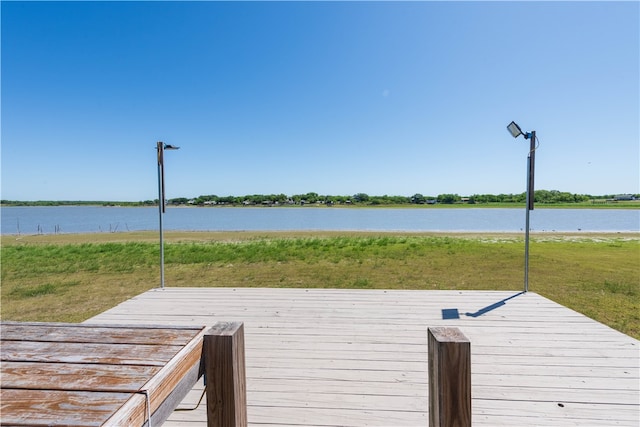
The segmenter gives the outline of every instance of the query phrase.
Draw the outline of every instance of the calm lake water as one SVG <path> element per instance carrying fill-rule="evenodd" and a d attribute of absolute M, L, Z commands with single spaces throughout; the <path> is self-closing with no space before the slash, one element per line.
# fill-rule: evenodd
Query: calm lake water
<path fill-rule="evenodd" d="M 525 209 L 466 208 L 462 209 L 429 208 L 415 209 L 317 208 L 313 207 L 197 208 L 168 208 L 164 217 L 164 230 L 214 231 L 328 230 L 345 231 L 444 231 L 515 232 L 525 230 Z M 66 207 L 4 207 L 0 209 L 2 234 L 35 234 L 113 232 L 151 230 L 158 230 L 158 209 L 154 207 L 125 208 L 121 207 Z M 536 231 L 640 232 L 640 210 L 586 209 L 537 209 L 531 212 L 531 230 Z"/>

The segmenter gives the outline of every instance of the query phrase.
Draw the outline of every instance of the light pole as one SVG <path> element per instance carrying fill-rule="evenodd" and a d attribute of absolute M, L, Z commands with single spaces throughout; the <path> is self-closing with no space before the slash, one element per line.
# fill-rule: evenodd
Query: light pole
<path fill-rule="evenodd" d="M 161 289 L 164 289 L 164 255 L 163 232 L 163 216 L 165 212 L 165 196 L 164 173 L 164 150 L 176 150 L 181 147 L 170 145 L 159 141 L 157 144 L 158 179 L 159 209 L 159 227 L 160 249 L 160 277 Z"/>
<path fill-rule="evenodd" d="M 530 147 L 527 164 L 527 181 L 526 204 L 525 237 L 525 251 L 524 284 L 524 292 L 528 292 L 529 253 L 530 214 L 530 211 L 534 209 L 534 182 L 535 160 L 536 140 L 536 130 L 529 133 L 523 133 L 519 126 L 513 121 L 506 127 L 514 138 L 516 138 L 521 135 L 530 140 Z"/>

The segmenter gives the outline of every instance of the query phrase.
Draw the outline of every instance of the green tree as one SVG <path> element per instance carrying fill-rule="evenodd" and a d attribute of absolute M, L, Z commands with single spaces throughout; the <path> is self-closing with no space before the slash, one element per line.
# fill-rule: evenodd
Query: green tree
<path fill-rule="evenodd" d="M 189 199 L 182 197 L 181 198 L 177 198 L 169 199 L 168 202 L 170 204 L 176 205 L 185 204 L 187 203 Z"/>
<path fill-rule="evenodd" d="M 447 204 L 451 204 L 459 202 L 462 198 L 457 194 L 441 194 L 439 195 L 438 195 L 437 199 L 439 203 Z"/>
<path fill-rule="evenodd" d="M 360 203 L 369 201 L 369 195 L 365 193 L 358 193 L 353 196 L 352 200 L 357 203 Z"/>
<path fill-rule="evenodd" d="M 416 204 L 422 204 L 426 203 L 426 199 L 423 194 L 417 193 L 411 197 L 411 203 Z"/>

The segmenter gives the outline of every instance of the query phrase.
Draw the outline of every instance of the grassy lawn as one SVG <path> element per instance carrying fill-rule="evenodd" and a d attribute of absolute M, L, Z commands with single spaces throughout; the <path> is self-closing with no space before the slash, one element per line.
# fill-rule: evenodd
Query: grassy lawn
<path fill-rule="evenodd" d="M 523 286 L 523 237 L 511 234 L 356 233 L 332 232 L 228 232 L 211 233 L 167 232 L 165 236 L 166 286 L 190 286 L 215 287 L 294 287 L 416 289 L 521 290 Z M 156 233 L 139 232 L 135 233 L 107 233 L 83 235 L 2 236 L 1 295 L 1 316 L 3 320 L 82 321 L 140 293 L 159 285 L 159 252 Z M 640 339 L 640 237 L 636 234 L 587 234 L 581 235 L 533 234 L 530 249 L 529 289 L 634 337 Z"/>

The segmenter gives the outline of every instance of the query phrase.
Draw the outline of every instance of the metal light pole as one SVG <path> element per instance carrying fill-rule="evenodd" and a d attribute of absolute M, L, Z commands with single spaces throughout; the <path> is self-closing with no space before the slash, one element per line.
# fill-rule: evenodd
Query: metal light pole
<path fill-rule="evenodd" d="M 528 292 L 529 266 L 529 245 L 530 223 L 530 211 L 534 209 L 534 183 L 535 161 L 536 139 L 536 130 L 529 133 L 523 133 L 518 125 L 513 121 L 506 127 L 514 138 L 516 138 L 520 135 L 524 135 L 524 138 L 530 140 L 530 148 L 527 163 L 527 180 L 526 203 L 525 237 L 525 255 L 524 278 L 524 292 Z"/>
<path fill-rule="evenodd" d="M 180 148 L 159 141 L 157 144 L 158 181 L 159 207 L 159 229 L 160 251 L 160 279 L 161 289 L 164 289 L 164 254 L 163 231 L 163 216 L 165 212 L 165 196 L 164 173 L 164 150 L 176 150 Z"/>

